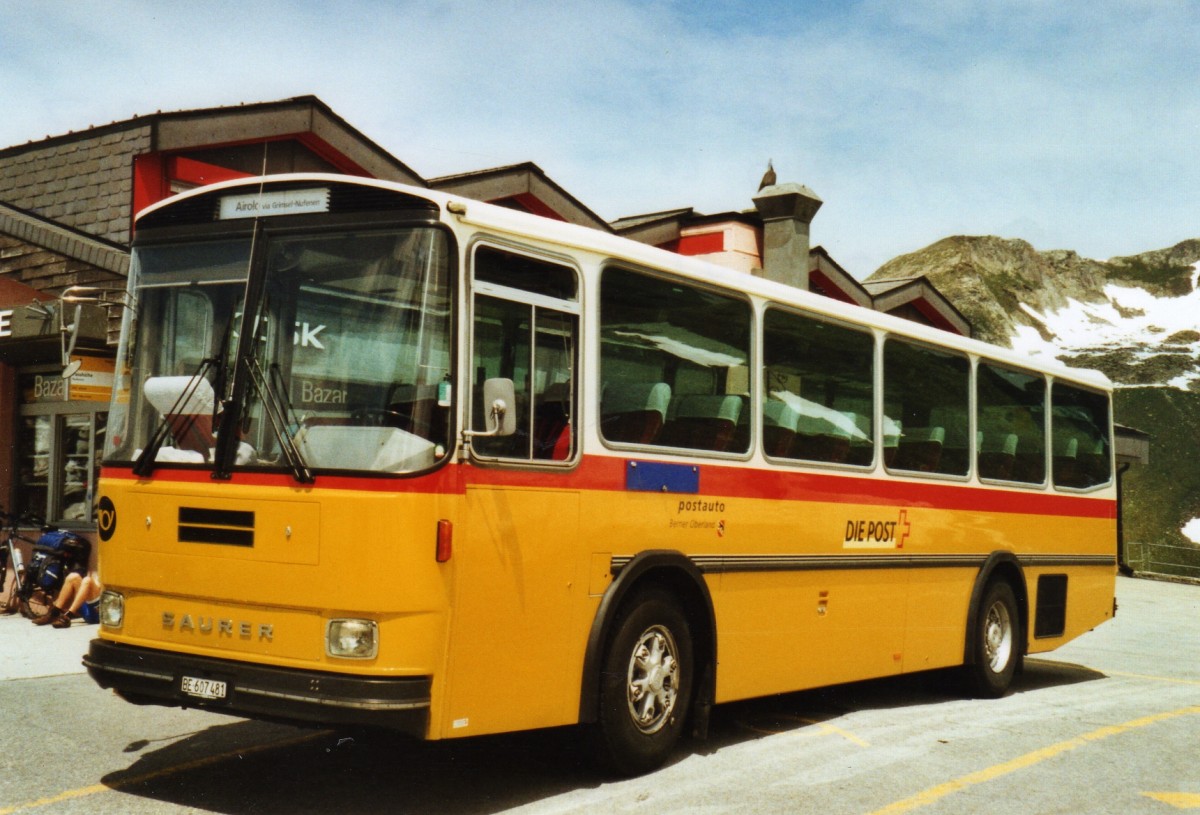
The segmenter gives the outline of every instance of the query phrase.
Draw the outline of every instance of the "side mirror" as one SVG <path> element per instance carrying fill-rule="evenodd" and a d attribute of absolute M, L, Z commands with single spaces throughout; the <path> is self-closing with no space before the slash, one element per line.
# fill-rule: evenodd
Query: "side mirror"
<path fill-rule="evenodd" d="M 486 414 L 485 419 L 486 433 L 477 433 L 473 435 L 511 436 L 516 432 L 516 416 L 512 407 L 515 403 L 515 388 L 512 380 L 505 378 L 492 378 L 485 380 L 483 388 L 483 401 Z"/>
<path fill-rule="evenodd" d="M 73 322 L 67 324 L 65 320 L 66 301 L 59 303 L 60 331 L 60 344 L 63 369 L 62 379 L 70 379 L 78 370 L 78 365 L 72 368 L 73 363 L 71 357 L 78 339 L 80 328 L 82 312 L 82 305 L 77 303 L 75 306 Z"/>
<path fill-rule="evenodd" d="M 467 430 L 463 432 L 467 438 L 510 436 L 516 432 L 516 417 L 511 407 L 515 402 L 515 388 L 512 380 L 505 378 L 492 378 L 485 380 L 483 387 L 483 406 L 485 413 L 484 421 L 486 430 Z"/>

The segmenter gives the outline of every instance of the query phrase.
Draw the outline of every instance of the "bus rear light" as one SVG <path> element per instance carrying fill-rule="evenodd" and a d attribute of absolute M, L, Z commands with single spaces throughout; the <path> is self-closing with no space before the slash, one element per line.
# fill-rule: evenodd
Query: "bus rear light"
<path fill-rule="evenodd" d="M 452 545 L 453 529 L 452 522 L 446 519 L 438 520 L 437 528 L 436 547 L 436 562 L 441 563 L 448 562 L 452 555 Z"/>
<path fill-rule="evenodd" d="M 374 659 L 378 652 L 378 627 L 376 621 L 361 619 L 332 619 L 327 626 L 327 634 L 326 651 L 329 656 L 354 659 Z"/>

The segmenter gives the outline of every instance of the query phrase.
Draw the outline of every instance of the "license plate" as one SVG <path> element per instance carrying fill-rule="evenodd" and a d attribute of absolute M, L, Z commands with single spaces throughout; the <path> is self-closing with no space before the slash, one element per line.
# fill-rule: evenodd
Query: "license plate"
<path fill-rule="evenodd" d="M 227 692 L 227 682 L 203 678 L 183 676 L 181 684 L 182 692 L 191 696 L 210 700 L 225 699 Z"/>

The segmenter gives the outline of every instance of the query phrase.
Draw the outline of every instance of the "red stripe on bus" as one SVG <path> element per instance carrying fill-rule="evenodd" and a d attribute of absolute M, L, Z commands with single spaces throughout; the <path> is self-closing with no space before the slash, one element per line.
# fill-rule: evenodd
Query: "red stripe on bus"
<path fill-rule="evenodd" d="M 850 474 L 819 473 L 782 469 L 761 469 L 700 463 L 699 494 L 713 497 L 803 501 L 836 504 L 858 504 L 1106 519 L 1115 519 L 1117 510 L 1115 499 L 948 483 L 869 478 Z M 425 476 L 406 478 L 320 474 L 313 485 L 300 485 L 285 473 L 235 472 L 227 483 L 252 486 L 281 487 L 304 493 L 316 489 L 409 493 L 461 493 L 466 486 L 482 486 L 614 492 L 626 491 L 626 463 L 634 457 L 588 456 L 576 468 L 553 471 L 449 464 Z M 151 480 L 169 483 L 213 483 L 208 470 L 159 469 Z M 128 468 L 104 467 L 101 477 L 117 480 L 138 480 Z"/>
<path fill-rule="evenodd" d="M 101 479 L 158 483 L 203 484 L 229 484 L 243 486 L 286 488 L 299 493 L 306 493 L 318 489 L 376 492 L 441 493 L 459 492 L 458 477 L 452 465 L 422 476 L 389 478 L 372 475 L 339 475 L 319 474 L 313 484 L 300 484 L 287 473 L 234 472 L 228 480 L 213 480 L 210 470 L 158 468 L 150 478 L 138 478 L 129 468 L 110 466 L 102 467 Z"/>
<path fill-rule="evenodd" d="M 1112 519 L 1116 517 L 1116 501 L 1112 499 L 937 482 L 918 482 L 870 478 L 851 475 L 701 464 L 699 495 L 774 500 L 791 500 L 840 504 L 868 504 L 939 509 Z M 606 491 L 625 491 L 625 464 L 630 459 L 592 455 L 576 470 L 563 474 L 471 467 L 466 475 L 467 483 L 493 486 L 538 487 Z"/>

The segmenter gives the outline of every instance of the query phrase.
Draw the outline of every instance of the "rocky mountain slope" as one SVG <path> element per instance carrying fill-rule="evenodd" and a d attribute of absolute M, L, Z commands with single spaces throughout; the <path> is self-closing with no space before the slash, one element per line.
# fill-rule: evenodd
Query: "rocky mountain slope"
<path fill-rule="evenodd" d="M 1200 547 L 1183 532 L 1200 513 L 1200 386 L 1200 240 L 1190 240 L 1165 249 L 1102 261 L 1085 258 L 1070 250 L 1039 251 L 1023 240 L 956 235 L 888 262 L 867 279 L 873 281 L 925 277 L 971 321 L 976 337 L 1036 356 L 1051 356 L 1073 366 L 1102 369 L 1116 384 L 1115 420 L 1152 434 L 1150 465 L 1133 467 L 1123 481 L 1125 535 L 1133 566 L 1146 570 L 1200 575 Z"/>

